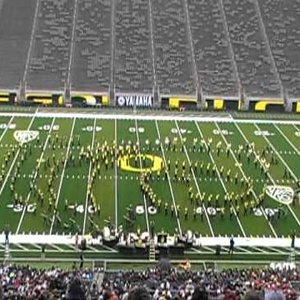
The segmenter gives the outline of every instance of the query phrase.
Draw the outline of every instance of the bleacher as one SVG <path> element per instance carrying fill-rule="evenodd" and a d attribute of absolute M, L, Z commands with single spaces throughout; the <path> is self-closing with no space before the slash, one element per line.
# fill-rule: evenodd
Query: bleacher
<path fill-rule="evenodd" d="M 139 95 L 153 96 L 155 107 L 172 106 L 169 103 L 191 100 L 202 108 L 210 108 L 209 101 L 234 101 L 240 104 L 234 106 L 243 109 L 254 107 L 257 101 L 266 101 L 270 104 L 278 105 L 283 109 L 289 107 L 296 111 L 300 111 L 300 63 L 299 54 L 300 43 L 298 23 L 300 15 L 300 0 L 291 1 L 277 0 L 272 1 L 246 0 L 172 0 L 168 1 L 160 0 L 111 0 L 28 0 L 24 7 L 24 0 L 1 0 L 0 6 L 0 92 L 13 93 L 22 101 L 27 98 L 27 93 L 46 93 L 49 98 L 53 94 L 63 97 L 80 93 L 98 96 L 97 103 L 115 105 L 117 95 L 141 96 Z M 215 105 L 220 109 L 225 109 L 228 105 Z"/>
<path fill-rule="evenodd" d="M 152 59 L 149 23 L 148 0 L 135 0 L 131 1 L 115 0 L 115 39 L 114 50 L 115 56 L 114 81 L 116 92 L 122 92 L 151 94 L 153 87 L 153 76 Z"/>
<path fill-rule="evenodd" d="M 197 70 L 200 78 L 200 82 L 203 89 L 203 93 L 207 95 L 218 95 L 238 97 L 238 92 L 239 84 L 234 64 L 235 64 L 234 58 L 230 50 L 230 44 L 223 20 L 222 8 L 219 1 L 189 0 L 189 8 L 193 41 L 195 52 L 195 58 L 197 66 Z"/>
<path fill-rule="evenodd" d="M 267 50 L 267 42 L 261 29 L 258 15 L 255 9 L 255 5 L 253 1 L 245 0 L 224 0 L 224 8 L 229 32 L 241 83 L 247 95 L 254 97 L 280 97 L 281 90 L 279 82 L 276 75 L 276 70 L 273 65 L 272 59 Z"/>
<path fill-rule="evenodd" d="M 97 89 L 101 91 L 108 91 L 110 82 L 111 46 L 111 1 L 107 0 L 87 0 L 85 1 L 79 1 L 76 20 L 75 43 L 73 50 L 73 58 L 71 78 L 72 88 L 78 91 L 93 91 Z"/>
<path fill-rule="evenodd" d="M 298 271 L 287 269 L 283 270 L 267 268 L 263 269 L 248 268 L 216 270 L 212 269 L 191 271 L 191 270 L 182 271 L 175 268 L 164 269 L 159 266 L 140 271 L 136 270 L 126 270 L 105 271 L 101 269 L 92 270 L 87 268 L 66 270 L 55 267 L 48 269 L 41 269 L 24 266 L 8 265 L 10 266 L 0 266 L 0 299 L 59 299 L 80 300 L 86 299 L 95 300 L 102 299 L 119 300 L 123 299 L 140 300 L 190 299 L 194 300 L 209 299 L 230 299 L 234 300 L 243 299 L 272 299 L 282 300 L 286 299 L 293 300 L 299 299 L 299 290 L 300 276 Z M 257 298 L 248 298 L 252 295 Z M 142 289 L 137 292 L 137 288 Z"/>
<path fill-rule="evenodd" d="M 39 8 L 37 19 L 34 28 L 34 38 L 31 50 L 29 66 L 26 81 L 28 89 L 39 90 L 61 90 L 64 86 L 68 76 L 68 68 L 72 36 L 72 32 L 73 18 L 75 6 L 74 5 L 75 1 L 71 0 L 38 0 Z"/>
<path fill-rule="evenodd" d="M 269 39 L 270 45 L 283 86 L 289 97 L 295 98 L 299 97 L 300 91 L 300 31 L 299 27 L 300 9 L 300 1 L 288 1 L 269 0 L 265 1 L 258 1 L 262 15 L 262 17 Z"/>

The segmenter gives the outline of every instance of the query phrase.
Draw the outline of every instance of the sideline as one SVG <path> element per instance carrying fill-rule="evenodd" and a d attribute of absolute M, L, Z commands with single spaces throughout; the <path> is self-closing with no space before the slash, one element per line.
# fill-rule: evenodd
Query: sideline
<path fill-rule="evenodd" d="M 29 240 L 31 244 L 64 244 L 75 245 L 75 235 L 61 235 L 31 234 L 11 234 L 9 237 L 10 244 L 27 244 Z M 291 244 L 291 238 L 285 237 L 278 238 L 272 237 L 264 237 L 266 236 L 258 237 L 235 237 L 235 245 L 239 247 L 268 247 L 285 248 L 290 248 Z M 218 245 L 227 247 L 229 244 L 230 236 L 220 237 L 209 237 L 201 236 L 195 239 L 193 243 L 194 247 L 207 246 L 213 246 Z M 93 239 L 87 239 L 87 244 L 92 243 L 96 246 L 97 242 L 100 246 L 99 240 Z M 295 239 L 295 247 L 300 249 L 300 239 Z M 0 244 L 4 244 L 4 238 L 0 240 Z M 4 233 L 0 234 L 4 237 Z"/>
<path fill-rule="evenodd" d="M 74 118 L 83 119 L 118 120 L 146 120 L 151 121 L 155 120 L 160 121 L 186 121 L 209 122 L 239 123 L 258 124 L 273 124 L 300 125 L 300 120 L 275 120 L 267 119 L 263 120 L 259 119 L 235 119 L 229 115 L 223 115 L 225 116 L 217 115 L 215 116 L 202 114 L 192 115 L 182 115 L 178 116 L 177 114 L 164 115 L 146 114 L 140 114 L 124 113 L 120 114 L 116 113 L 110 113 L 110 114 L 98 112 L 96 113 L 75 113 L 47 112 L 43 112 L 38 111 L 30 113 L 6 112 L 1 112 L 0 116 L 11 117 L 32 117 L 34 116 L 40 118 Z"/>

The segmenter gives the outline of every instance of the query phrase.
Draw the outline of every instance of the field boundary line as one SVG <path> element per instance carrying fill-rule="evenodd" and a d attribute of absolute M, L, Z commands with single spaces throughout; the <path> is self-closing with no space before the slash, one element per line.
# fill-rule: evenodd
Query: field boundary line
<path fill-rule="evenodd" d="M 150 233 L 149 223 L 148 208 L 147 202 L 146 199 L 145 194 L 143 194 L 144 204 L 145 212 L 146 224 L 148 233 Z M 137 120 L 135 120 L 135 124 L 136 136 L 138 144 L 139 154 L 141 153 L 140 150 L 140 146 L 141 146 L 139 137 L 138 128 Z M 142 165 L 141 154 L 139 157 L 140 167 L 141 172 L 142 170 Z"/>
<path fill-rule="evenodd" d="M 65 156 L 65 160 L 62 171 L 59 185 L 57 193 L 57 197 L 56 199 L 55 206 L 53 207 L 57 207 L 60 197 L 61 190 L 62 186 L 67 163 L 70 150 L 71 144 L 73 138 L 73 134 L 76 120 L 78 119 L 74 118 L 73 121 L 69 139 L 67 149 Z M 53 230 L 54 222 L 56 217 L 54 213 L 53 215 L 49 233 L 51 235 Z"/>
<path fill-rule="evenodd" d="M 49 130 L 47 134 L 47 137 L 42 150 L 41 154 L 39 158 L 38 164 L 34 174 L 34 176 L 31 182 L 34 183 L 36 180 L 41 163 L 46 150 L 50 136 L 52 132 L 55 121 L 55 118 L 53 118 L 50 129 Z M 20 219 L 17 227 L 16 234 L 18 234 L 20 230 L 22 224 L 26 211 L 28 203 L 29 200 L 32 192 L 32 190 L 31 189 L 27 195 Z"/>
<path fill-rule="evenodd" d="M 171 114 L 170 115 L 164 114 L 164 111 L 158 112 L 156 111 L 147 113 L 139 114 L 139 111 L 135 114 L 129 114 L 124 113 L 120 114 L 116 113 L 106 113 L 102 111 L 97 111 L 97 113 L 85 113 L 83 112 L 79 113 L 69 112 L 63 113 L 58 111 L 54 112 L 46 112 L 38 110 L 37 111 L 28 113 L 29 112 L 0 112 L 0 116 L 11 117 L 13 113 L 13 115 L 19 117 L 32 117 L 34 116 L 40 118 L 51 118 L 55 117 L 58 119 L 60 118 L 71 119 L 75 118 L 80 119 L 91 119 L 112 120 L 116 119 L 121 120 L 144 120 L 171 121 L 195 121 L 203 123 L 208 122 L 232 123 L 259 124 L 267 124 L 300 125 L 300 120 L 281 120 L 263 119 L 259 120 L 251 119 L 235 119 L 227 115 L 223 117 L 217 116 L 210 116 L 207 112 L 194 114 L 185 115 Z"/>
<path fill-rule="evenodd" d="M 50 243 L 60 245 L 70 246 L 74 247 L 75 245 L 73 236 L 71 234 L 65 235 L 61 235 L 55 234 L 51 235 L 43 234 L 21 234 L 17 235 L 12 233 L 10 236 L 10 244 L 37 244 L 41 245 Z M 257 237 L 253 237 L 249 236 L 245 237 L 239 236 L 241 237 L 235 236 L 236 246 L 241 247 L 248 248 L 248 249 L 254 246 L 262 248 L 266 248 L 273 247 L 278 248 L 283 251 L 286 249 L 290 251 L 291 238 L 282 236 L 277 238 L 273 237 L 267 237 L 263 236 Z M 205 249 L 214 253 L 215 249 L 215 245 L 219 245 L 223 247 L 229 247 L 229 236 L 217 236 L 215 237 L 202 235 L 195 239 L 193 245 L 194 248 Z M 107 248 L 99 242 L 98 244 L 94 243 L 92 239 L 87 239 L 87 245 L 89 246 L 93 243 L 94 248 L 97 244 L 98 245 L 103 248 Z M 296 238 L 295 243 L 295 247 L 296 251 L 300 252 L 300 240 Z M 4 245 L 4 239 L 0 241 L 0 245 Z M 5 233 L 0 233 L 3 235 Z"/>
<path fill-rule="evenodd" d="M 249 259 L 245 260 L 241 259 L 233 261 L 230 255 L 227 259 L 217 260 L 211 258 L 207 259 L 190 259 L 191 264 L 203 264 L 203 262 L 208 263 L 224 264 L 228 264 L 231 266 L 235 264 L 250 265 L 261 264 L 266 265 L 266 264 L 274 262 L 274 260 L 266 259 Z M 150 260 L 144 259 L 128 259 L 130 258 L 122 259 L 114 259 L 104 258 L 93 257 L 89 258 L 85 258 L 85 263 L 92 262 L 120 263 L 119 264 L 123 263 L 138 264 L 154 265 L 160 261 L 156 260 L 153 262 L 148 261 Z M 75 261 L 79 261 L 79 259 L 58 257 L 56 258 L 54 257 L 44 258 L 44 262 L 68 262 L 72 263 Z M 40 262 L 42 258 L 38 257 L 28 257 L 12 257 L 9 261 L 18 262 L 28 262 L 29 259 L 32 262 Z M 182 263 L 182 259 L 173 259 L 169 262 L 176 264 Z M 296 259 L 296 264 L 299 264 L 299 260 Z"/>
<path fill-rule="evenodd" d="M 12 170 L 15 164 L 21 150 L 21 148 L 19 147 L 12 162 L 8 171 L 1 187 L 0 192 L 0 197 L 5 187 Z M 27 132 L 31 127 L 35 118 L 35 116 L 33 115 L 29 124 L 27 128 Z"/>
<path fill-rule="evenodd" d="M 268 219 L 264 209 L 262 205 L 260 205 L 260 207 L 267 222 L 271 230 L 275 237 L 279 237 L 278 236 L 273 226 L 269 220 Z M 231 148 L 230 147 L 230 152 L 235 161 L 239 168 L 245 180 L 247 181 L 247 178 L 242 167 L 241 168 L 240 164 L 237 159 L 235 154 Z M 228 142 L 219 126 L 217 122 L 215 122 L 215 125 L 218 129 L 221 134 L 221 135 L 223 139 L 227 146 L 228 144 Z M 252 189 L 251 188 L 251 192 L 253 196 L 254 196 L 257 201 L 258 198 L 256 192 Z"/>
<path fill-rule="evenodd" d="M 208 154 L 212 163 L 216 166 L 216 171 L 220 182 L 222 186 L 225 193 L 228 193 L 228 190 L 224 182 L 222 177 L 220 176 L 219 169 L 210 151 L 209 150 Z M 242 224 L 236 212 L 236 210 L 234 206 L 232 204 L 233 211 L 236 218 L 237 222 L 244 237 L 246 236 L 246 234 Z M 201 137 L 204 141 L 205 146 L 208 151 L 208 146 L 203 134 L 200 128 L 199 127 L 197 122 L 194 122 Z"/>
<path fill-rule="evenodd" d="M 86 227 L 87 216 L 88 206 L 88 187 L 90 183 L 91 178 L 92 164 L 92 158 L 90 161 L 88 175 L 87 183 L 88 183 L 86 191 L 85 207 L 83 223 L 82 234 L 82 236 L 84 236 Z M 93 151 L 94 150 L 95 136 L 96 119 L 94 119 L 93 131 L 92 140 L 91 150 Z"/>
<path fill-rule="evenodd" d="M 163 155 L 165 170 L 167 174 L 168 181 L 170 189 L 171 195 L 173 202 L 175 212 L 175 216 L 176 216 L 178 228 L 180 235 L 182 235 L 182 231 L 180 221 L 178 217 L 177 207 L 174 195 L 173 188 L 171 183 L 169 171 L 167 167 L 167 163 L 164 149 L 162 145 L 161 137 L 159 128 L 157 120 L 155 120 L 155 122 L 158 138 L 159 138 L 161 151 Z"/>
<path fill-rule="evenodd" d="M 287 206 L 289 210 L 293 216 L 295 220 L 298 224 L 300 227 L 300 222 L 297 216 L 290 206 L 291 205 L 287 205 Z M 234 123 L 238 130 L 241 134 L 243 137 L 245 141 L 249 143 L 249 141 L 246 137 L 242 130 L 240 128 L 238 124 Z M 270 180 L 273 184 L 273 185 L 277 185 L 275 181 L 269 172 L 267 172 L 267 175 Z M 264 136 L 265 141 L 273 148 L 275 147 L 270 143 L 268 143 L 268 141 Z M 256 151 L 254 149 L 253 154 L 256 155 Z M 273 151 L 278 155 L 280 154 L 276 151 Z M 260 129 L 257 125 L 256 128 Z M 277 156 L 282 159 L 281 157 Z M 261 164 L 260 160 L 259 163 Z"/>
<path fill-rule="evenodd" d="M 215 236 L 212 225 L 211 224 L 210 219 L 207 212 L 206 208 L 202 200 L 203 198 L 203 196 L 200 190 L 199 185 L 196 178 L 193 167 L 191 170 L 193 177 L 197 190 L 198 194 L 199 193 L 202 204 L 202 209 L 203 207 L 204 211 L 208 224 L 210 230 L 213 237 L 215 237 Z M 186 148 L 185 144 L 183 144 L 183 140 L 182 136 L 177 120 L 175 120 L 175 124 L 177 129 L 177 131 L 180 137 L 181 142 L 183 146 L 185 154 L 188 160 L 189 165 L 191 165 L 191 161 Z"/>

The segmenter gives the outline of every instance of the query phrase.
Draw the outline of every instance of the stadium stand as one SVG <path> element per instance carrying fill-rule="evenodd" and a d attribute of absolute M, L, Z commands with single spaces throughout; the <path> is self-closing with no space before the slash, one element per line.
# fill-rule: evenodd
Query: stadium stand
<path fill-rule="evenodd" d="M 266 48 L 266 42 L 262 34 L 257 14 L 256 13 L 253 1 L 245 0 L 240 1 L 234 0 L 224 0 L 224 7 L 231 41 L 235 55 L 235 58 L 240 76 L 241 83 L 246 93 L 250 97 L 258 97 L 263 95 L 266 97 L 280 97 L 281 93 L 280 86 L 276 76 L 276 71 L 272 64 L 272 60 Z"/>
<path fill-rule="evenodd" d="M 193 45 L 195 50 L 195 54 L 197 69 L 200 79 L 200 83 L 202 87 L 204 95 L 217 95 L 225 97 L 233 97 L 238 98 L 238 90 L 239 86 L 236 72 L 234 66 L 234 61 L 230 51 L 230 44 L 225 30 L 220 7 L 219 0 L 215 1 L 206 1 L 188 0 L 191 24 L 191 28 L 193 39 Z"/>
<path fill-rule="evenodd" d="M 247 109 L 250 105 L 240 105 L 240 101 L 268 101 L 280 105 L 282 111 L 289 104 L 299 101 L 299 83 L 300 79 L 299 50 L 300 45 L 298 23 L 300 11 L 299 0 L 291 1 L 223 0 L 201 1 L 189 0 L 153 1 L 145 0 L 123 1 L 93 0 L 81 1 L 59 0 L 28 0 L 26 6 L 22 0 L 1 0 L 0 5 L 0 54 L 2 58 L 0 64 L 0 84 L 1 92 L 17 94 L 19 101 L 27 100 L 27 93 L 41 93 L 63 97 L 68 101 L 68 95 L 83 93 L 98 96 L 96 103 L 115 105 L 118 96 L 153 96 L 155 107 L 180 108 L 178 101 L 189 99 L 200 108 L 227 109 L 225 108 Z M 232 106 L 221 103 L 213 106 L 204 102 L 216 100 L 239 103 Z M 300 111 L 300 105 L 293 105 L 293 111 Z M 64 101 L 57 101 L 44 101 L 48 105 Z M 266 110 L 265 102 L 261 107 Z M 105 102 L 100 98 L 105 95 Z"/>
<path fill-rule="evenodd" d="M 294 98 L 299 97 L 300 91 L 300 61 L 299 57 L 300 49 L 300 33 L 298 21 L 300 17 L 300 1 L 273 1 L 258 1 L 269 40 L 270 44 L 276 63 L 279 74 L 285 90 L 289 97 Z"/>
<path fill-rule="evenodd" d="M 71 78 L 72 88 L 77 91 L 103 91 L 108 92 L 110 81 L 111 43 L 111 1 L 107 0 L 89 0 L 85 1 L 79 1 L 78 6 L 74 51 L 73 62 L 71 69 Z"/>
<path fill-rule="evenodd" d="M 152 1 L 153 13 L 155 55 L 157 80 L 159 88 L 160 94 L 169 95 L 196 95 L 196 87 L 193 69 L 193 62 L 188 40 L 188 33 L 185 16 L 183 2 L 176 0 L 167 1 L 159 0 Z"/>
<path fill-rule="evenodd" d="M 115 84 L 116 92 L 147 93 L 145 94 L 152 93 L 153 87 L 153 70 L 152 65 L 150 37 L 148 0 L 141 0 L 127 1 L 117 0 L 115 8 Z"/>
<path fill-rule="evenodd" d="M 76 1 L 68 0 L 39 0 L 39 7 L 38 18 L 36 21 L 36 26 L 34 29 L 34 39 L 32 49 L 30 54 L 30 62 L 27 76 L 25 80 L 27 84 L 27 88 L 37 90 L 63 90 L 65 86 L 68 76 L 68 70 L 71 48 L 73 18 Z"/>
<path fill-rule="evenodd" d="M 21 0 L 12 0 L 10 1 L 0 1 L 0 58 L 1 56 L 0 65 L 1 74 L 0 79 L 0 88 L 9 90 L 18 88 L 20 83 L 23 79 L 28 49 L 29 48 L 31 32 L 34 20 L 35 8 L 38 0 L 19 1 Z"/>
<path fill-rule="evenodd" d="M 188 271 L 184 272 L 173 269 L 166 272 L 157 267 L 140 271 L 119 271 L 111 272 L 100 270 L 91 271 L 87 269 L 67 271 L 54 267 L 48 270 L 32 268 L 28 266 L 11 266 L 0 266 L 1 275 L 0 298 L 7 299 L 89 299 L 94 300 L 98 299 L 152 299 L 156 300 L 169 299 L 241 299 L 248 293 L 255 294 L 258 299 L 297 299 L 299 292 L 296 284 L 300 279 L 299 272 L 291 270 L 253 269 L 230 269 L 219 271 L 214 270 L 198 271 Z M 138 297 L 134 298 L 128 296 L 137 288 L 143 287 L 142 292 L 147 298 Z"/>

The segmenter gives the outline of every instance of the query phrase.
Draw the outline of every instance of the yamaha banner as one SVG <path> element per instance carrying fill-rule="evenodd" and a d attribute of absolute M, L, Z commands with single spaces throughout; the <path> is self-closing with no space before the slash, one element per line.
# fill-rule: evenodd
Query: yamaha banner
<path fill-rule="evenodd" d="M 118 106 L 129 107 L 135 107 L 133 106 L 140 107 L 152 107 L 153 105 L 153 99 L 152 95 L 117 95 L 117 104 Z"/>

